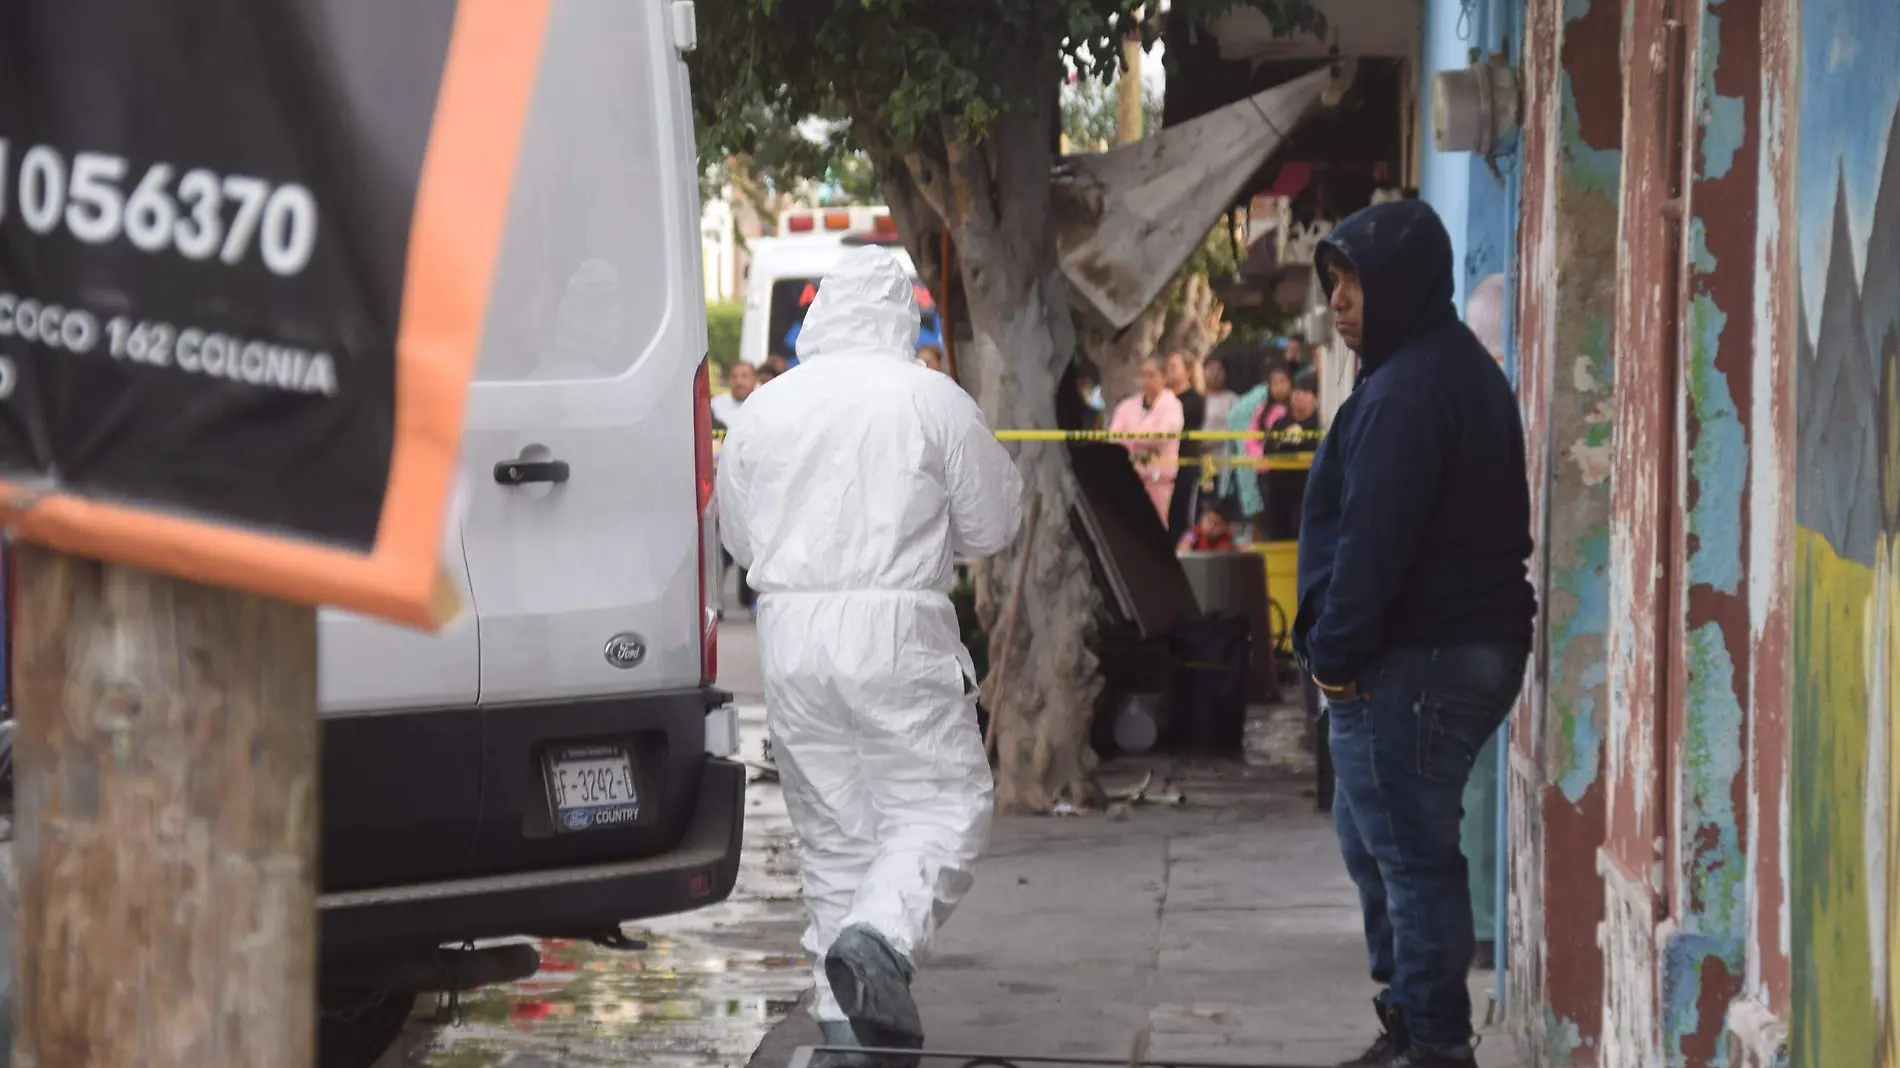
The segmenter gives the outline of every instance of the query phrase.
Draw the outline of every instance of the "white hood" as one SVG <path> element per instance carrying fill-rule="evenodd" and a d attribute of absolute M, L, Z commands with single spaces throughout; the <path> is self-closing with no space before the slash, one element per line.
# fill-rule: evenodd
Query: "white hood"
<path fill-rule="evenodd" d="M 868 246 L 853 251 L 823 279 L 796 341 L 796 351 L 800 362 L 830 356 L 887 356 L 907 361 L 914 360 L 921 318 L 911 275 L 898 258 L 882 247 Z"/>

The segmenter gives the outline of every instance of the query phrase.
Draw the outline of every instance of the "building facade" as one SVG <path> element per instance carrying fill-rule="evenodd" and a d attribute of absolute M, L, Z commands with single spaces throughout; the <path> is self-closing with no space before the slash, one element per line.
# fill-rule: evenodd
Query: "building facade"
<path fill-rule="evenodd" d="M 1857 1066 L 1900 1064 L 1894 969 L 1900 936 L 1900 780 L 1893 731 L 1900 700 L 1900 306 L 1900 5 L 1891 0 L 1525 0 L 1513 332 L 1536 491 L 1542 619 L 1530 685 L 1511 729 L 1508 785 L 1507 1010 L 1527 1055 L 1536 1064 Z"/>

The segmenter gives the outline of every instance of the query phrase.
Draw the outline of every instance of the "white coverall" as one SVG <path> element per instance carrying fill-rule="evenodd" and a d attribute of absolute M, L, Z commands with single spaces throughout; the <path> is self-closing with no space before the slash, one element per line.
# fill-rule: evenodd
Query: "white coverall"
<path fill-rule="evenodd" d="M 907 270 L 890 252 L 871 246 L 854 252 L 824 279 L 797 341 L 799 364 L 752 394 L 744 420 L 726 439 L 716 481 L 723 542 L 759 594 L 758 624 L 770 737 L 799 851 L 809 926 L 803 940 L 816 972 L 815 1019 L 845 1021 L 824 973 L 825 955 L 842 929 L 867 923 L 913 964 L 973 882 L 973 863 L 988 840 L 994 786 L 975 718 L 974 671 L 948 593 L 954 582 L 953 556 L 988 556 L 1012 544 L 1020 522 L 1022 484 L 1009 455 L 995 439 L 976 404 L 951 378 L 914 362 L 920 315 Z"/>

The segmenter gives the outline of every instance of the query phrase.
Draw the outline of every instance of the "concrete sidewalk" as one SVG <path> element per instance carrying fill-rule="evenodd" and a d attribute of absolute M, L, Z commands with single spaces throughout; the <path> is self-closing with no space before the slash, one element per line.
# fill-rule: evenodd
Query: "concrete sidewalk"
<path fill-rule="evenodd" d="M 1315 811 L 1309 778 L 1236 762 L 1157 760 L 1115 764 L 1103 778 L 1110 790 L 1132 784 L 1150 769 L 1186 794 L 1181 808 L 1138 806 L 1121 819 L 1094 817 L 999 820 L 975 888 L 944 931 L 935 955 L 926 962 L 915 985 L 932 1049 L 1127 1058 L 1139 1032 L 1151 1031 L 1150 1056 L 1242 1064 L 1328 1065 L 1360 1053 L 1375 1033 L 1354 889 L 1340 862 L 1328 815 Z M 774 1028 L 750 1063 L 768 1068 L 785 1064 L 795 1046 L 819 1044 L 816 1028 L 801 1010 Z M 1485 1068 L 1512 1068 L 1509 1043 L 1495 1036 L 1479 1052 Z M 1480 1020 L 1487 1006 L 1492 976 L 1482 972 L 1471 983 Z"/>

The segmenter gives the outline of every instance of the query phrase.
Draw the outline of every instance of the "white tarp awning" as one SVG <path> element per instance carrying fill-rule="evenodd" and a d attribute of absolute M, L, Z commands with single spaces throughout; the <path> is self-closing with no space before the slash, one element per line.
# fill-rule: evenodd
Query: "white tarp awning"
<path fill-rule="evenodd" d="M 1073 302 L 1095 320 L 1119 333 L 1145 311 L 1273 153 L 1320 106 L 1337 79 L 1349 83 L 1353 66 L 1348 60 L 1339 75 L 1325 67 L 1127 146 L 1066 159 L 1054 169 L 1052 196 L 1059 264 L 1070 284 Z"/>

